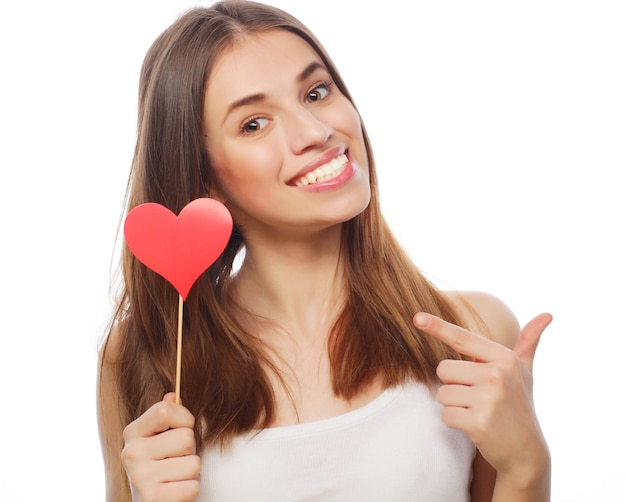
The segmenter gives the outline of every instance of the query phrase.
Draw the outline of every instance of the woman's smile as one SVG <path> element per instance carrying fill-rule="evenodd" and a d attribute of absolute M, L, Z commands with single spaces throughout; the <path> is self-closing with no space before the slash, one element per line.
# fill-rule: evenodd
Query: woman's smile
<path fill-rule="evenodd" d="M 345 169 L 348 162 L 347 156 L 343 153 L 337 156 L 317 167 L 308 171 L 307 173 L 296 178 L 294 184 L 297 186 L 307 186 L 307 185 L 333 178 Z"/>

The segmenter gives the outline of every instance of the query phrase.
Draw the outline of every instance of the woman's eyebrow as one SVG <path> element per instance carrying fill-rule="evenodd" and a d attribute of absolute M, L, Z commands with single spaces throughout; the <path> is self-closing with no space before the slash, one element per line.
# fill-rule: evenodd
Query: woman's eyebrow
<path fill-rule="evenodd" d="M 232 111 L 240 107 L 259 102 L 266 98 L 266 93 L 257 93 L 242 98 L 233 102 L 228 108 L 225 117 L 228 117 Z"/>
<path fill-rule="evenodd" d="M 321 63 L 317 61 L 314 61 L 307 66 L 300 74 L 297 81 L 301 82 L 305 80 L 313 73 L 320 68 L 327 72 L 327 68 Z"/>

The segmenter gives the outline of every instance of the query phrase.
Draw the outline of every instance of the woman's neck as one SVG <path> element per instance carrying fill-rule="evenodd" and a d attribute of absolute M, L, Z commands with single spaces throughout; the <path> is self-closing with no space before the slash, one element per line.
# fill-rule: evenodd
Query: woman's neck
<path fill-rule="evenodd" d="M 344 299 L 343 282 L 343 269 L 340 257 L 341 228 L 337 226 L 307 239 L 278 239 L 262 242 L 258 239 L 252 239 L 247 245 L 245 259 L 235 279 L 235 284 L 238 300 L 244 308 L 288 330 L 303 334 L 310 333 L 318 333 L 321 328 L 334 320 Z"/>

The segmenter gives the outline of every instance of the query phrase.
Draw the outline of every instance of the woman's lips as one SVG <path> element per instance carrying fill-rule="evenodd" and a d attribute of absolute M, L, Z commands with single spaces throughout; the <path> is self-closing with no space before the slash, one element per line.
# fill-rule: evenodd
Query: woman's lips
<path fill-rule="evenodd" d="M 291 184 L 300 187 L 304 187 L 321 183 L 331 180 L 341 175 L 346 168 L 349 162 L 347 154 L 343 153 L 328 162 L 309 172 L 305 175 L 295 179 Z"/>
<path fill-rule="evenodd" d="M 354 164 L 351 158 L 346 153 L 341 155 L 347 158 L 341 161 L 340 166 L 329 175 L 326 175 L 310 184 L 293 185 L 300 190 L 317 193 L 336 189 L 344 185 L 350 181 L 356 172 Z"/>

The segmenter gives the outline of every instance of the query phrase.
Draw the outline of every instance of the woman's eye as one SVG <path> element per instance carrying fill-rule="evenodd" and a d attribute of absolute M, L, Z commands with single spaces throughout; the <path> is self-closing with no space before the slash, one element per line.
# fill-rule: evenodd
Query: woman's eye
<path fill-rule="evenodd" d="M 331 83 L 323 83 L 318 85 L 308 92 L 306 100 L 309 102 L 314 102 L 322 100 L 326 98 L 330 93 L 330 89 Z"/>
<path fill-rule="evenodd" d="M 266 127 L 269 122 L 266 118 L 257 117 L 247 121 L 242 125 L 241 129 L 244 134 L 251 134 L 259 131 Z"/>

